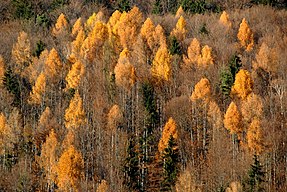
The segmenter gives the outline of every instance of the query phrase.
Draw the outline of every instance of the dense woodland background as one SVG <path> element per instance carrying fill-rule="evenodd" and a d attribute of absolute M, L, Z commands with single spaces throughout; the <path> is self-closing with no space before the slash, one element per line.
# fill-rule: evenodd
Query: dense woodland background
<path fill-rule="evenodd" d="M 254 0 L 250 1 L 160 0 L 109 0 L 42 0 L 0 0 L 0 181 L 0 191 L 95 191 L 99 192 L 116 191 L 175 191 L 179 192 L 224 191 L 228 192 L 249 191 L 287 191 L 287 124 L 286 119 L 287 95 L 287 26 L 286 1 L 274 0 Z"/>

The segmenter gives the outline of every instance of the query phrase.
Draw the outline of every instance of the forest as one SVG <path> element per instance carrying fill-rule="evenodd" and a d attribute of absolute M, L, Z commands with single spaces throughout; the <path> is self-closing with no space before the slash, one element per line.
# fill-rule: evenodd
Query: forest
<path fill-rule="evenodd" d="M 149 192 L 161 191 L 184 192 L 287 192 L 287 44 L 287 3 L 283 0 L 145 0 L 0 0 L 0 187 L 0 191 L 15 192 L 43 191 L 76 192 L 92 191 L 97 192 Z"/>

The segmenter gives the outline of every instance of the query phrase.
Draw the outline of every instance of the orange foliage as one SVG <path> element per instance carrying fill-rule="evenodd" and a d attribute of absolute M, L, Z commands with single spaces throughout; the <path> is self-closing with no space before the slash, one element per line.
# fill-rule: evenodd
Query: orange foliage
<path fill-rule="evenodd" d="M 247 100 L 242 101 L 241 105 L 241 109 L 242 115 L 244 119 L 247 123 L 250 123 L 252 119 L 256 118 L 260 118 L 262 116 L 263 112 L 263 105 L 261 97 L 253 93 L 252 93 L 245 99 Z"/>
<path fill-rule="evenodd" d="M 54 82 L 57 78 L 55 79 L 59 73 L 58 73 L 62 67 L 62 62 L 58 53 L 54 48 L 52 48 L 45 63 L 45 67 L 44 70 L 46 77 L 47 77 Z"/>
<path fill-rule="evenodd" d="M 83 76 L 85 72 L 85 67 L 80 61 L 76 61 L 72 66 L 71 70 L 68 73 L 66 79 L 68 86 L 67 84 L 67 88 L 71 88 L 75 89 L 79 86 L 81 79 Z"/>
<path fill-rule="evenodd" d="M 186 22 L 184 18 L 182 17 L 184 16 L 180 16 L 180 18 L 179 18 L 177 23 L 176 26 L 171 33 L 171 37 L 172 36 L 176 37 L 177 40 L 181 41 L 181 42 L 185 40 L 187 32 L 186 27 Z"/>
<path fill-rule="evenodd" d="M 96 191 L 97 192 L 108 192 L 109 188 L 109 186 L 106 180 L 101 180 L 101 181 Z"/>
<path fill-rule="evenodd" d="M 240 134 L 242 132 L 241 115 L 236 104 L 233 102 L 232 101 L 228 108 L 224 117 L 224 124 L 225 128 L 229 130 L 231 134 Z"/>
<path fill-rule="evenodd" d="M 191 66 L 189 65 L 194 64 L 199 60 L 201 51 L 201 46 L 199 41 L 195 38 L 194 37 L 190 44 L 187 51 L 187 56 L 184 55 L 183 60 L 186 65 Z"/>
<path fill-rule="evenodd" d="M 3 79 L 5 72 L 5 65 L 3 57 L 0 55 L 0 87 L 2 85 Z"/>
<path fill-rule="evenodd" d="M 32 88 L 32 92 L 30 94 L 30 98 L 29 102 L 33 104 L 40 104 L 42 103 L 43 95 L 45 94 L 46 84 L 46 78 L 43 72 L 38 76 L 38 77 L 36 81 L 34 86 Z"/>
<path fill-rule="evenodd" d="M 214 60 L 212 56 L 212 48 L 211 48 L 207 45 L 206 45 L 202 48 L 200 58 L 199 56 L 197 63 L 198 61 L 198 67 L 203 68 L 207 68 L 209 66 L 214 64 Z"/>
<path fill-rule="evenodd" d="M 83 28 L 82 21 L 81 17 L 77 19 L 73 26 L 72 31 L 72 36 L 74 36 L 78 35 L 79 31 L 84 30 Z"/>
<path fill-rule="evenodd" d="M 229 19 L 229 15 L 224 11 L 223 11 L 220 17 L 220 20 L 219 20 L 221 24 L 222 24 L 228 28 L 231 28 L 232 25 Z"/>
<path fill-rule="evenodd" d="M 52 34 L 55 36 L 57 36 L 61 35 L 65 32 L 67 32 L 68 28 L 68 23 L 64 14 L 62 13 L 61 13 L 58 18 L 55 25 L 52 30 Z"/>
<path fill-rule="evenodd" d="M 246 49 L 246 51 L 251 51 L 253 49 L 254 41 L 253 37 L 253 33 L 249 27 L 247 22 L 245 18 L 243 18 L 242 22 L 241 22 L 239 30 L 237 36 L 241 46 L 242 47 Z"/>
<path fill-rule="evenodd" d="M 233 87 L 232 85 L 231 95 L 236 95 L 243 100 L 247 98 L 248 95 L 252 92 L 253 86 L 253 81 L 251 77 L 249 72 L 246 70 L 242 69 L 236 74 L 235 79 L 235 81 Z"/>
<path fill-rule="evenodd" d="M 185 14 L 184 10 L 183 10 L 182 6 L 180 6 L 177 11 L 175 15 L 176 18 L 179 18 Z"/>
<path fill-rule="evenodd" d="M 211 88 L 209 80 L 206 78 L 202 78 L 195 86 L 194 90 L 191 96 L 191 100 L 194 101 L 199 100 L 197 99 L 201 99 L 207 102 L 209 101 L 211 94 Z"/>
<path fill-rule="evenodd" d="M 168 142 L 171 136 L 176 140 L 177 140 L 178 136 L 177 126 L 175 121 L 174 121 L 172 117 L 170 117 L 165 125 L 163 129 L 162 135 L 158 145 L 158 149 L 161 154 L 168 146 Z"/>
<path fill-rule="evenodd" d="M 261 128 L 261 123 L 259 119 L 258 118 L 254 118 L 251 123 L 248 129 L 247 134 L 247 140 L 248 146 L 252 152 L 256 153 L 257 155 L 262 153 L 264 149 L 264 140 Z"/>

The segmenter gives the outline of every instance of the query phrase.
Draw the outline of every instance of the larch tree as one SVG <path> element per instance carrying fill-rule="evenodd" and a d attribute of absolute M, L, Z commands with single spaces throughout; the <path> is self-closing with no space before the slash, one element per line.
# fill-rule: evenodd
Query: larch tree
<path fill-rule="evenodd" d="M 175 15 L 176 18 L 179 18 L 185 14 L 184 10 L 183 10 L 182 6 L 180 6 L 177 11 Z"/>
<path fill-rule="evenodd" d="M 109 186 L 106 180 L 101 180 L 101 181 L 98 187 L 97 188 L 96 192 L 108 192 L 109 190 Z"/>
<path fill-rule="evenodd" d="M 200 68 L 204 68 L 204 69 L 208 67 L 209 66 L 214 64 L 214 60 L 212 54 L 212 48 L 207 45 L 206 45 L 202 48 L 201 53 L 201 54 L 197 61 L 199 69 Z"/>
<path fill-rule="evenodd" d="M 2 85 L 5 72 L 5 63 L 3 58 L 1 54 L 0 57 L 0 88 Z"/>
<path fill-rule="evenodd" d="M 87 20 L 85 24 L 85 29 L 89 31 L 91 31 L 94 27 L 97 21 L 98 22 L 103 22 L 103 19 L 104 15 L 102 11 L 97 12 L 99 13 L 93 13 Z"/>
<path fill-rule="evenodd" d="M 64 14 L 62 13 L 61 13 L 58 18 L 55 25 L 52 29 L 52 34 L 57 37 L 63 35 L 68 32 L 68 23 L 66 18 Z"/>
<path fill-rule="evenodd" d="M 75 149 L 74 146 L 71 145 L 69 148 L 64 151 L 59 159 L 59 161 L 57 165 L 57 176 L 58 174 L 57 181 L 57 185 L 61 191 L 67 191 L 67 192 L 72 190 L 75 191 L 81 191 L 80 188 L 80 183 L 84 177 L 84 172 L 83 174 L 84 166 L 84 161 L 80 152 Z"/>
<path fill-rule="evenodd" d="M 161 46 L 158 50 L 153 61 L 151 69 L 152 76 L 154 77 L 157 82 L 168 81 L 170 80 L 172 71 L 171 66 L 171 56 L 166 46 Z"/>
<path fill-rule="evenodd" d="M 49 55 L 49 51 L 46 49 L 42 51 L 39 57 L 40 58 L 34 57 L 32 63 L 28 66 L 27 71 L 27 75 L 30 83 L 33 84 L 36 80 L 40 74 L 42 72 L 43 72 L 45 67 L 45 63 Z"/>
<path fill-rule="evenodd" d="M 3 155 L 4 155 L 4 162 L 5 160 L 5 153 L 13 148 L 13 143 L 11 139 L 12 139 L 13 135 L 11 128 L 12 127 L 9 127 L 7 120 L 4 114 L 2 113 L 0 113 L 0 154 Z"/>
<path fill-rule="evenodd" d="M 46 77 L 44 73 L 42 72 L 38 77 L 36 80 L 35 84 L 32 88 L 32 91 L 30 93 L 30 97 L 29 101 L 31 104 L 35 104 L 39 105 L 43 102 L 43 98 L 45 94 L 46 88 Z"/>
<path fill-rule="evenodd" d="M 85 112 L 83 108 L 83 102 L 80 95 L 78 91 L 76 91 L 76 92 L 71 100 L 68 108 L 66 109 L 65 114 L 65 124 L 66 128 L 71 129 L 76 129 L 83 125 L 85 125 L 87 121 Z"/>
<path fill-rule="evenodd" d="M 61 59 L 56 49 L 52 48 L 49 53 L 48 58 L 47 58 L 45 63 L 44 70 L 45 75 L 50 81 L 54 82 L 59 79 L 59 72 L 63 66 Z"/>
<path fill-rule="evenodd" d="M 162 135 L 158 145 L 158 151 L 161 153 L 163 153 L 166 148 L 168 147 L 168 143 L 170 138 L 171 137 L 176 140 L 178 139 L 178 132 L 176 122 L 172 119 L 174 118 L 170 117 L 167 122 L 163 128 Z"/>
<path fill-rule="evenodd" d="M 232 24 L 229 18 L 229 15 L 225 12 L 227 11 L 223 11 L 220 17 L 219 22 L 223 25 L 228 28 L 231 28 Z"/>
<path fill-rule="evenodd" d="M 211 94 L 211 86 L 209 80 L 206 78 L 202 78 L 195 86 L 193 93 L 192 91 L 191 100 L 193 101 L 197 101 L 195 100 L 201 99 L 205 101 L 206 102 L 208 102 L 210 98 Z"/>
<path fill-rule="evenodd" d="M 23 30 L 21 33 L 20 31 L 17 41 L 17 43 L 13 45 L 12 52 L 12 58 L 15 62 L 16 63 L 15 65 L 14 72 L 18 74 L 21 74 L 27 66 L 29 66 L 31 62 L 31 54 L 30 41 L 27 34 Z"/>
<path fill-rule="evenodd" d="M 261 97 L 260 96 L 253 93 L 251 93 L 246 99 L 241 102 L 241 110 L 242 116 L 246 123 L 251 123 L 252 119 L 257 118 L 261 118 L 263 114 L 263 102 Z"/>
<path fill-rule="evenodd" d="M 119 22 L 117 26 L 118 35 L 120 39 L 120 42 L 123 48 L 126 48 L 131 49 L 135 43 L 137 39 L 137 37 L 140 31 L 141 26 L 143 21 L 143 17 L 141 12 L 140 12 L 139 8 L 135 7 L 133 7 L 128 13 L 124 12 L 121 15 Z"/>
<path fill-rule="evenodd" d="M 224 125 L 226 129 L 230 131 L 231 134 L 237 134 L 239 138 L 241 136 L 238 134 L 241 134 L 243 130 L 242 129 L 242 125 L 241 120 L 242 122 L 242 117 L 239 110 L 237 106 L 234 102 L 231 102 L 225 114 L 224 119 Z"/>
<path fill-rule="evenodd" d="M 140 33 L 142 37 L 152 51 L 153 47 L 154 49 L 154 44 L 155 42 L 153 33 L 154 34 L 155 32 L 155 27 L 151 19 L 149 18 L 147 18 L 143 25 L 142 25 Z"/>
<path fill-rule="evenodd" d="M 67 88 L 77 89 L 85 72 L 85 66 L 80 61 L 76 61 L 72 66 L 72 67 L 68 73 L 66 77 L 67 84 Z"/>
<path fill-rule="evenodd" d="M 81 17 L 77 19 L 72 28 L 72 33 L 71 33 L 73 37 L 76 37 L 81 30 L 84 30 Z"/>
<path fill-rule="evenodd" d="M 222 114 L 219 107 L 215 101 L 210 101 L 208 111 L 208 120 L 210 124 L 212 124 L 214 129 L 218 129 L 222 127 L 223 123 Z"/>
<path fill-rule="evenodd" d="M 254 44 L 254 40 L 253 33 L 249 27 L 247 22 L 245 18 L 243 18 L 242 22 L 241 22 L 237 36 L 238 39 L 240 43 L 240 46 L 244 48 L 247 51 L 251 51 L 253 48 Z"/>
<path fill-rule="evenodd" d="M 178 40 L 181 42 L 183 42 L 185 40 L 187 32 L 186 27 L 186 22 L 183 16 L 180 16 L 180 17 L 177 22 L 176 25 L 176 26 L 171 33 L 171 36 L 173 36 Z"/>
<path fill-rule="evenodd" d="M 242 69 L 236 74 L 234 84 L 232 87 L 231 91 L 231 95 L 235 95 L 241 99 L 243 100 L 247 98 L 248 95 L 252 93 L 253 87 L 253 81 L 250 74 L 247 70 Z"/>
<path fill-rule="evenodd" d="M 57 157 L 58 143 L 57 136 L 53 129 L 52 129 L 47 137 L 46 141 L 42 146 L 41 154 L 39 159 L 39 163 L 41 167 L 45 170 L 45 175 L 47 182 L 48 186 L 48 190 L 51 189 L 52 189 L 53 191 L 54 183 L 56 183 L 57 171 Z"/>
<path fill-rule="evenodd" d="M 83 29 L 80 29 L 77 34 L 76 38 L 71 44 L 71 56 L 70 54 L 69 59 L 72 63 L 76 62 L 77 59 L 79 59 L 81 49 L 82 45 L 84 42 L 86 38 L 86 37 L 85 33 Z"/>
<path fill-rule="evenodd" d="M 136 81 L 136 73 L 135 68 L 130 62 L 130 54 L 128 49 L 124 49 L 120 54 L 117 65 L 116 65 L 114 69 L 115 77 L 115 81 L 117 85 L 122 87 L 127 90 L 129 90 L 132 88 Z"/>
<path fill-rule="evenodd" d="M 158 24 L 155 29 L 154 38 L 158 47 L 162 46 L 166 46 L 167 45 L 166 40 L 165 32 L 162 26 Z M 158 49 L 154 49 L 155 52 Z"/>
<path fill-rule="evenodd" d="M 193 38 L 193 39 L 188 47 L 187 53 L 187 57 L 186 55 L 183 56 L 183 60 L 184 62 L 187 66 L 191 66 L 191 64 L 194 64 L 199 60 L 201 52 L 201 46 L 199 41 L 195 38 Z"/>
<path fill-rule="evenodd" d="M 262 131 L 262 127 L 260 119 L 256 118 L 254 118 L 251 123 L 249 127 L 248 126 L 247 135 L 247 143 L 249 148 L 253 153 L 257 155 L 261 154 L 264 150 L 265 145 L 264 143 L 264 139 Z"/>

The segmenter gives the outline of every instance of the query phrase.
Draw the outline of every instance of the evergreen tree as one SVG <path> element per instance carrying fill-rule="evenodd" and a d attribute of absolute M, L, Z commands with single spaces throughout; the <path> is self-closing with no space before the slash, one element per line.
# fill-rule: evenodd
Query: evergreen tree
<path fill-rule="evenodd" d="M 159 15 L 162 14 L 163 10 L 162 4 L 161 0 L 155 0 L 155 4 L 154 2 L 152 13 L 155 14 Z"/>
<path fill-rule="evenodd" d="M 174 54 L 181 55 L 182 55 L 182 50 L 181 46 L 179 42 L 176 38 L 177 37 L 173 36 L 170 38 L 170 43 L 169 50 L 171 55 L 176 55 Z"/>
<path fill-rule="evenodd" d="M 19 81 L 17 77 L 9 67 L 8 69 L 4 74 L 3 80 L 3 84 L 9 92 L 13 94 L 14 96 L 13 105 L 17 105 L 16 106 L 20 105 L 21 99 L 21 94 Z"/>
<path fill-rule="evenodd" d="M 131 10 L 131 8 L 130 1 L 128 0 L 119 0 L 118 3 L 118 10 L 122 12 L 125 12 L 123 11 L 127 12 Z"/>
<path fill-rule="evenodd" d="M 264 191 L 264 187 L 263 189 L 262 184 L 264 181 L 264 176 L 265 174 L 263 170 L 262 171 L 263 167 L 260 163 L 257 155 L 253 155 L 255 156 L 253 158 L 254 162 L 251 166 L 251 169 L 249 171 L 248 187 L 248 191 L 253 192 L 257 192 Z"/>

